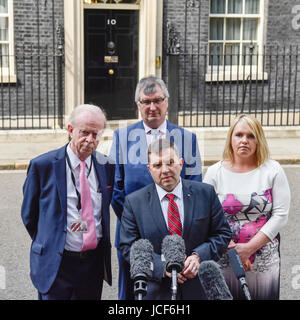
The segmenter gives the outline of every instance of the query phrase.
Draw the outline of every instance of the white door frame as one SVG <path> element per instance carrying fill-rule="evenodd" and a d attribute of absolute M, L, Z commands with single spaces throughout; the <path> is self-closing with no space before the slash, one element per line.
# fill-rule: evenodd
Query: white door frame
<path fill-rule="evenodd" d="M 76 105 L 84 103 L 84 12 L 84 8 L 107 9 L 120 9 L 125 8 L 123 4 L 106 5 L 102 4 L 94 5 L 84 5 L 82 0 L 64 0 L 65 61 L 65 117 L 68 117 Z M 160 62 L 162 57 L 162 32 L 163 10 L 163 0 L 140 0 L 139 11 L 139 58 L 138 79 L 151 74 L 161 76 L 162 67 Z"/>

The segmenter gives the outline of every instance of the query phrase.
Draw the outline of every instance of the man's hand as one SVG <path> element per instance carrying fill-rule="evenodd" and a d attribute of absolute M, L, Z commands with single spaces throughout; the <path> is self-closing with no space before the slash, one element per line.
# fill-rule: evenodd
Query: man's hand
<path fill-rule="evenodd" d="M 198 255 L 196 254 L 192 254 L 186 258 L 185 263 L 183 270 L 179 273 L 178 274 L 178 278 L 177 280 L 179 284 L 183 284 L 186 280 L 191 279 L 192 279 L 197 276 L 199 268 L 200 263 L 200 259 Z M 171 273 L 170 273 L 166 271 L 165 273 L 167 277 L 171 278 Z"/>
<path fill-rule="evenodd" d="M 193 254 L 189 256 L 188 256 L 185 261 L 185 265 L 181 273 L 185 278 L 189 279 L 193 279 L 198 273 L 200 263 L 200 259 L 198 255 L 197 254 Z"/>

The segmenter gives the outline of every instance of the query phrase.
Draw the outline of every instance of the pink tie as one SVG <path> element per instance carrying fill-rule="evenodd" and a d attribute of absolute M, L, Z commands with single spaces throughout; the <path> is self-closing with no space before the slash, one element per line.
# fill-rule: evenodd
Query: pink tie
<path fill-rule="evenodd" d="M 81 220 L 87 222 L 87 232 L 83 232 L 83 246 L 81 251 L 91 250 L 97 248 L 97 240 L 95 222 L 93 211 L 93 206 L 91 196 L 89 183 L 87 178 L 85 174 L 85 168 L 86 164 L 83 160 L 80 165 L 80 183 L 81 201 L 82 215 Z"/>

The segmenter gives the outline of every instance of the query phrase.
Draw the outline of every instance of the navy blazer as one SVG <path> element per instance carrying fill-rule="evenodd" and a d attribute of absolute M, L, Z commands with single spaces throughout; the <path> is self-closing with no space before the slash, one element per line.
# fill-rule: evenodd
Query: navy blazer
<path fill-rule="evenodd" d="M 112 206 L 118 218 L 121 219 L 125 196 L 154 182 L 147 167 L 148 162 L 147 157 L 147 144 L 145 131 L 142 120 L 130 126 L 125 127 L 115 131 L 110 155 L 114 160 L 116 164 L 114 191 L 113 190 Z M 166 137 L 176 144 L 180 155 L 184 160 L 183 167 L 181 173 L 182 178 L 202 182 L 202 172 L 201 159 L 197 141 L 196 135 L 189 131 L 170 123 L 167 120 L 167 132 Z M 115 244 L 118 249 L 119 246 L 119 219 L 117 224 Z"/>
<path fill-rule="evenodd" d="M 66 170 L 66 146 L 46 153 L 30 161 L 26 179 L 23 188 L 23 200 L 21 214 L 23 222 L 32 240 L 30 256 L 30 275 L 33 283 L 40 293 L 47 293 L 56 277 L 61 262 L 66 240 L 67 228 L 67 193 Z M 106 280 L 111 286 L 111 254 L 110 231 L 110 216 L 109 207 L 112 195 L 114 179 L 114 165 L 110 159 L 104 155 L 94 151 L 92 158 L 100 185 L 102 194 L 102 205 L 101 212 L 102 216 L 103 240 L 105 251 L 104 257 L 98 257 L 104 261 Z"/>
<path fill-rule="evenodd" d="M 182 179 L 184 211 L 184 216 L 183 237 L 185 244 L 187 257 L 194 251 L 198 254 L 201 262 L 207 260 L 213 260 L 218 261 L 226 250 L 231 238 L 231 229 L 224 215 L 222 207 L 213 187 L 207 184 Z M 156 189 L 155 184 L 151 184 L 127 196 L 125 201 L 123 214 L 121 219 L 120 240 L 120 249 L 125 259 L 129 262 L 131 245 L 138 239 L 147 239 L 152 243 L 154 250 L 154 263 L 153 280 L 161 283 L 164 273 L 164 266 L 161 260 L 161 245 L 164 238 L 169 234 L 165 220 L 162 211 L 159 198 Z"/>

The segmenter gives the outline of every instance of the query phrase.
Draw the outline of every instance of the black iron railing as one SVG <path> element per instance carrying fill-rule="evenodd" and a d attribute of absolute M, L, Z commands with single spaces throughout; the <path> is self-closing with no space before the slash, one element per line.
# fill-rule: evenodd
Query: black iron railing
<path fill-rule="evenodd" d="M 32 45 L 28 47 L 17 48 L 16 53 L 14 57 L 8 57 L 0 56 L 0 70 L 0 129 L 25 129 L 48 128 L 58 128 L 63 126 L 64 105 L 63 100 L 63 55 L 59 51 L 54 54 L 49 50 L 47 46 L 41 47 L 37 47 Z M 4 60 L 13 62 L 1 69 Z"/>
<path fill-rule="evenodd" d="M 207 47 L 195 49 L 192 45 L 186 52 L 174 52 L 168 51 L 168 85 L 171 89 L 170 96 L 175 95 L 171 101 L 171 121 L 176 122 L 183 126 L 198 127 L 229 126 L 233 117 L 241 113 L 247 113 L 256 116 L 264 126 L 290 126 L 300 125 L 300 85 L 299 50 L 298 46 L 291 46 L 287 48 L 276 46 L 265 47 L 259 52 L 254 53 L 250 50 L 242 53 L 228 53 L 224 55 L 208 52 Z"/>
<path fill-rule="evenodd" d="M 9 56 L 2 50 L 0 53 L 0 130 L 16 129 L 59 128 L 63 127 L 64 115 L 64 80 L 63 75 L 64 65 L 63 12 L 63 0 L 49 0 L 45 1 L 35 0 L 30 0 L 25 4 L 20 1 L 14 1 L 14 33 L 10 36 L 14 38 L 14 56 Z M 29 23 L 26 19 L 30 19 Z"/>

